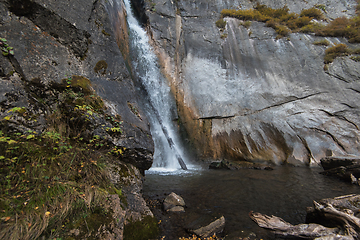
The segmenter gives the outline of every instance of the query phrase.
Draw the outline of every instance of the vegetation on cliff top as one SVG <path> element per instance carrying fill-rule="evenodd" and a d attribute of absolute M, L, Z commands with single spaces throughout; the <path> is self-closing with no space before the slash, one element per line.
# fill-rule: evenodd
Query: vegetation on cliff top
<path fill-rule="evenodd" d="M 288 35 L 289 33 L 294 32 L 313 33 L 318 36 L 341 37 L 347 38 L 350 43 L 360 43 L 360 0 L 359 1 L 356 9 L 357 15 L 352 18 L 341 17 L 337 18 L 325 25 L 313 20 L 326 20 L 322 12 L 326 12 L 325 6 L 321 5 L 317 5 L 313 8 L 301 10 L 301 14 L 289 13 L 289 9 L 286 5 L 282 8 L 278 9 L 274 9 L 258 3 L 254 9 L 245 10 L 223 9 L 221 12 L 221 21 L 225 17 L 233 17 L 245 21 L 254 21 L 265 22 L 267 27 L 270 27 L 274 29 L 278 35 L 277 39 Z M 352 54 L 360 54 L 358 50 L 351 50 L 344 44 L 338 44 L 327 49 L 325 53 L 324 62 L 325 64 L 330 63 L 338 56 L 344 56 Z M 313 43 L 316 45 L 328 46 L 330 44 L 325 40 Z M 356 62 L 360 58 L 356 56 L 351 58 Z"/>
<path fill-rule="evenodd" d="M 106 162 L 117 161 L 114 156 L 123 153 L 113 149 L 97 136 L 87 139 L 81 135 L 86 129 L 90 117 L 103 113 L 104 104 L 101 99 L 92 91 L 89 80 L 80 76 L 74 76 L 63 80 L 61 84 L 55 84 L 53 90 L 58 98 L 54 108 L 45 116 L 47 129 L 41 132 L 31 130 L 21 131 L 15 129 L 10 125 L 20 119 L 26 122 L 37 121 L 37 116 L 24 107 L 15 107 L 6 111 L 7 115 L 0 120 L 0 188 L 0 239 L 35 239 L 42 235 L 51 239 L 67 234 L 70 229 L 86 226 L 92 228 L 89 224 L 106 224 L 111 218 L 109 209 L 104 207 L 108 194 L 116 194 L 121 195 L 121 190 L 113 187 L 105 170 Z M 50 99 L 37 99 L 45 102 Z"/>
<path fill-rule="evenodd" d="M 278 9 L 274 9 L 258 3 L 254 9 L 244 10 L 225 9 L 221 11 L 221 18 L 228 17 L 232 17 L 246 21 L 254 21 L 265 22 L 268 27 L 273 27 L 278 34 L 278 37 L 283 37 L 292 32 L 302 32 L 307 33 L 311 32 L 317 35 L 322 36 L 345 37 L 349 39 L 349 42 L 358 43 L 360 42 L 360 16 L 358 10 L 358 15 L 350 19 L 343 17 L 337 18 L 326 25 L 320 24 L 316 21 L 312 20 L 324 20 L 325 18 L 321 10 L 315 7 L 302 10 L 300 14 L 289 13 L 289 9 L 286 5 L 282 8 Z M 359 4 L 357 9 L 360 9 Z"/>

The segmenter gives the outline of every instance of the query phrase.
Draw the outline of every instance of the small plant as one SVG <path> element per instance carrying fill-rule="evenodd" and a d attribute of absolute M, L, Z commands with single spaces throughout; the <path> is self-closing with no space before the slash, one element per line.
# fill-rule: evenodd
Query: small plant
<path fill-rule="evenodd" d="M 323 46 L 329 46 L 330 44 L 330 42 L 328 40 L 324 39 L 322 40 L 321 40 L 313 42 L 314 45 Z"/>
<path fill-rule="evenodd" d="M 220 38 L 222 39 L 226 39 L 228 35 L 229 34 L 223 33 L 225 34 L 221 34 Z"/>
<path fill-rule="evenodd" d="M 3 56 L 15 55 L 14 54 L 13 47 L 11 47 L 7 44 L 7 40 L 4 38 L 0 38 L 0 46 Z"/>
<path fill-rule="evenodd" d="M 360 56 L 354 56 L 350 57 L 350 59 L 356 62 L 360 62 Z"/>
<path fill-rule="evenodd" d="M 327 13 L 326 8 L 327 7 L 323 4 L 317 4 L 315 5 L 314 6 L 314 7 L 321 10 L 326 13 Z"/>
<path fill-rule="evenodd" d="M 215 24 L 218 28 L 225 28 L 226 24 L 226 21 L 222 19 L 220 19 L 216 21 Z"/>
<path fill-rule="evenodd" d="M 141 116 L 138 110 L 132 103 L 128 102 L 127 104 L 130 109 L 134 115 L 135 115 L 141 120 L 142 120 Z"/>

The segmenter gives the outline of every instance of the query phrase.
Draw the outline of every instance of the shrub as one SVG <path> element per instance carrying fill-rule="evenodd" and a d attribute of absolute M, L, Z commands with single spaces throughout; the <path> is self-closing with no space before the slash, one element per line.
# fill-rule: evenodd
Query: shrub
<path fill-rule="evenodd" d="M 298 30 L 299 32 L 306 33 L 316 33 L 321 31 L 324 27 L 323 25 L 316 23 L 311 23 L 309 24 L 305 26 L 304 26 Z"/>
<path fill-rule="evenodd" d="M 341 17 L 335 19 L 320 31 L 317 33 L 318 35 L 327 36 L 340 37 L 344 37 L 348 35 L 347 33 L 350 27 L 347 27 L 351 25 L 351 21 L 345 17 Z"/>
<path fill-rule="evenodd" d="M 263 15 L 272 18 L 280 18 L 284 16 L 288 15 L 289 9 L 286 5 L 282 8 L 277 9 L 273 9 L 269 7 L 265 6 L 267 5 L 262 5 L 258 3 L 254 10 L 256 10 Z"/>
<path fill-rule="evenodd" d="M 302 10 L 300 14 L 300 17 L 307 17 L 319 20 L 323 19 L 324 17 L 320 9 L 314 8 L 315 7 L 308 9 L 306 9 Z"/>
<path fill-rule="evenodd" d="M 277 38 L 287 36 L 291 31 L 288 27 L 281 25 L 280 25 L 275 28 L 277 29 L 275 29 L 278 34 Z"/>
<path fill-rule="evenodd" d="M 344 37 L 348 38 L 350 43 L 360 43 L 360 0 L 358 2 L 357 10 L 358 16 L 348 20 L 346 17 L 337 18 L 331 22 L 326 26 L 316 23 L 311 22 L 311 20 L 316 19 L 320 20 L 324 18 L 322 11 L 326 12 L 324 5 L 316 5 L 312 8 L 302 10 L 301 14 L 289 13 L 289 10 L 287 6 L 279 9 L 273 9 L 265 5 L 257 4 L 254 9 L 244 10 L 225 9 L 221 11 L 221 16 L 224 17 L 226 16 L 235 18 L 246 21 L 253 21 L 266 22 L 266 26 L 274 28 L 277 32 L 281 32 L 284 37 L 292 31 L 290 30 L 306 33 L 315 33 L 316 35 L 323 36 Z"/>
<path fill-rule="evenodd" d="M 339 44 L 338 44 L 325 50 L 325 52 L 324 63 L 327 64 L 333 62 L 336 57 L 345 56 L 349 54 L 350 52 L 350 51 L 347 46 L 347 45 L 341 43 Z"/>
<path fill-rule="evenodd" d="M 329 41 L 325 39 L 321 40 L 313 42 L 314 45 L 326 46 L 330 45 Z"/>
<path fill-rule="evenodd" d="M 225 28 L 226 25 L 226 21 L 222 19 L 220 19 L 215 22 L 215 23 L 218 28 Z"/>
<path fill-rule="evenodd" d="M 311 18 L 306 16 L 305 16 L 298 18 L 289 20 L 286 24 L 289 28 L 295 30 L 303 27 L 309 24 L 310 24 Z"/>

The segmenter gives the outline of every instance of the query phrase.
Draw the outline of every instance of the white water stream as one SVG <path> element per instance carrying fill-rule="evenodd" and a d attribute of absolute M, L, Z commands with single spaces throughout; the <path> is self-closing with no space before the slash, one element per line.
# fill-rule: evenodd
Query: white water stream
<path fill-rule="evenodd" d="M 146 31 L 142 28 L 137 20 L 134 16 L 132 10 L 129 0 L 124 0 L 127 12 L 127 20 L 129 28 L 130 41 L 130 45 L 133 69 L 136 75 L 140 80 L 147 93 L 148 103 L 147 109 L 149 113 L 148 116 L 151 126 L 151 131 L 155 145 L 154 161 L 152 166 L 149 171 L 154 172 L 170 172 L 179 170 L 181 167 L 178 161 L 179 157 L 184 161 L 188 168 L 192 168 L 187 159 L 184 153 L 184 149 L 181 145 L 177 128 L 172 119 L 176 119 L 176 104 L 170 92 L 170 88 L 166 79 L 161 73 L 158 63 L 158 59 L 149 43 L 149 39 Z"/>

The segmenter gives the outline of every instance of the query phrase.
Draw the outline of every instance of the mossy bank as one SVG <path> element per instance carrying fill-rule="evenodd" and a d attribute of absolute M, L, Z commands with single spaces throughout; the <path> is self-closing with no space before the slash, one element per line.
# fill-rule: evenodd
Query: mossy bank
<path fill-rule="evenodd" d="M 123 231 L 126 224 L 154 217 L 141 196 L 143 172 L 151 166 L 154 148 L 147 118 L 142 110 L 131 74 L 117 44 L 110 11 L 118 11 L 110 7 L 107 1 L 86 1 L 78 0 L 70 2 L 30 0 L 26 1 L 0 0 L 0 30 L 1 34 L 0 81 L 0 175 L 1 182 L 0 201 L 0 239 L 124 239 Z"/>

